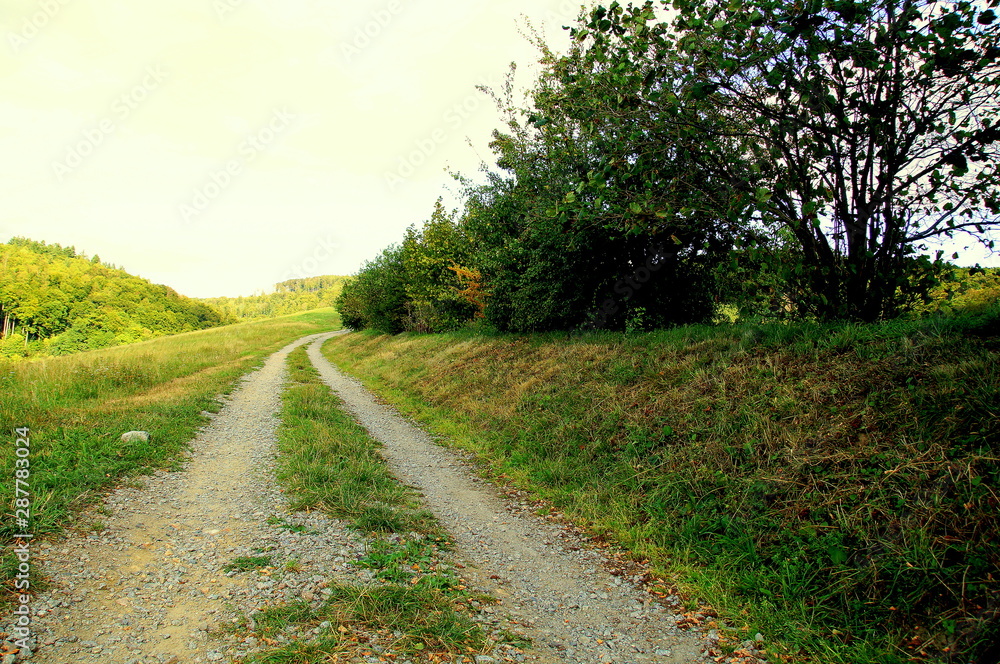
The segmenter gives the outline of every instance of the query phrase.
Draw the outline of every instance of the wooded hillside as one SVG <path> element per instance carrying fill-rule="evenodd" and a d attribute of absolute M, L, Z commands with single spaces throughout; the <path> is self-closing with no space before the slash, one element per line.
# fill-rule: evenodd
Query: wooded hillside
<path fill-rule="evenodd" d="M 0 246 L 0 356 L 13 357 L 41 354 L 59 355 L 138 341 L 158 336 L 209 328 L 229 321 L 213 307 L 180 295 L 169 287 L 155 284 L 102 262 L 98 256 L 88 257 L 74 248 L 17 237 Z"/>
<path fill-rule="evenodd" d="M 218 310 L 225 317 L 242 321 L 256 320 L 291 314 L 326 307 L 333 307 L 347 277 L 328 275 L 286 281 L 276 284 L 274 293 L 240 297 L 229 297 L 207 298 L 199 301 Z"/>

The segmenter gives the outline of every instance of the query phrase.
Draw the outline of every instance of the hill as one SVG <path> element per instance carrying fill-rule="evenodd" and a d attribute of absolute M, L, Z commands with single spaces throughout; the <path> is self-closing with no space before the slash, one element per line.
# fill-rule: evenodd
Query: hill
<path fill-rule="evenodd" d="M 242 321 L 252 321 L 333 306 L 348 277 L 328 275 L 297 279 L 293 279 L 276 284 L 274 293 L 232 298 L 231 297 L 203 298 L 200 302 L 217 310 L 225 317 Z"/>
<path fill-rule="evenodd" d="M 17 237 L 0 246 L 0 356 L 59 355 L 134 342 L 159 336 L 208 328 L 228 322 L 216 309 L 179 294 L 169 287 L 152 283 L 101 261 L 98 256 L 91 257 L 78 253 L 74 248 Z"/>

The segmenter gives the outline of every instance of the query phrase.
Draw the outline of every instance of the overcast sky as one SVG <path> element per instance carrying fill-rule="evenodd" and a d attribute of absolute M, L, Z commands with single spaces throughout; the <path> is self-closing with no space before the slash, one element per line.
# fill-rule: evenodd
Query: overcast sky
<path fill-rule="evenodd" d="M 568 39 L 561 26 L 572 22 L 581 3 L 568 0 L 372 0 L 5 0 L 0 14 L 0 114 L 0 243 L 16 235 L 71 246 L 192 297 L 249 295 L 290 277 L 354 273 L 363 261 L 402 237 L 405 227 L 428 218 L 436 198 L 454 189 L 445 168 L 473 174 L 482 160 L 490 161 L 489 134 L 501 124 L 491 101 L 475 89 L 477 84 L 500 85 L 512 60 L 519 64 L 518 86 L 530 87 L 537 53 L 520 33 L 524 15 L 544 30 L 550 44 L 559 49 Z"/>

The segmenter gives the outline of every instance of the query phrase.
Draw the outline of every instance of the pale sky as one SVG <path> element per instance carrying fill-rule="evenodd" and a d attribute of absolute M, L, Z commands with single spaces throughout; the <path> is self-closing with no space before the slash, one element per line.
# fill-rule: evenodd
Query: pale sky
<path fill-rule="evenodd" d="M 453 202 L 455 188 L 446 168 L 473 175 L 482 160 L 493 163 L 487 144 L 492 129 L 502 126 L 492 101 L 474 89 L 479 84 L 499 86 L 513 60 L 519 65 L 518 88 L 531 87 L 537 52 L 522 35 L 523 15 L 543 30 L 550 45 L 561 50 L 568 38 L 561 26 L 573 23 L 581 0 L 370 0 L 5 0 L 0 13 L 0 185 L 3 189 L 0 243 L 18 235 L 70 246 L 192 297 L 249 295 L 290 277 L 352 273 L 386 246 L 401 239 L 406 226 L 427 219 L 439 195 Z"/>
<path fill-rule="evenodd" d="M 487 145 L 492 129 L 502 126 L 493 104 L 476 85 L 500 86 L 512 60 L 519 64 L 518 89 L 532 86 L 538 53 L 521 34 L 525 15 L 545 33 L 549 45 L 561 51 L 569 37 L 560 27 L 574 23 L 582 0 L 6 0 L 0 10 L 0 184 L 0 243 L 18 235 L 71 246 L 193 297 L 250 295 L 288 278 L 326 274 L 350 274 L 403 234 L 407 226 L 427 219 L 439 195 L 455 205 L 455 186 L 446 169 L 474 176 L 482 160 L 494 164 Z"/>

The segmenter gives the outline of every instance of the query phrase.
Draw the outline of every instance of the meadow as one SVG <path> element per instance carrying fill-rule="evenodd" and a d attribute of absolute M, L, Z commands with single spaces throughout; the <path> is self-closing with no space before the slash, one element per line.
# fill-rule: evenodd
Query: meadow
<path fill-rule="evenodd" d="M 273 319 L 186 333 L 118 347 L 44 359 L 0 363 L 0 416 L 7 441 L 0 443 L 0 465 L 5 479 L 0 484 L 0 497 L 5 505 L 14 505 L 15 428 L 30 429 L 29 484 L 31 510 L 30 532 L 37 538 L 68 528 L 95 528 L 101 524 L 79 522 L 78 513 L 108 489 L 155 469 L 176 467 L 195 434 L 221 406 L 220 397 L 232 391 L 240 378 L 260 364 L 267 356 L 300 336 L 340 328 L 339 316 L 331 308 Z M 120 442 L 120 435 L 133 429 L 151 433 L 149 441 Z M 10 513 L 0 526 L 5 540 L 21 532 Z M 3 583 L 8 586 L 13 575 L 12 557 L 6 556 L 3 565 Z"/>

